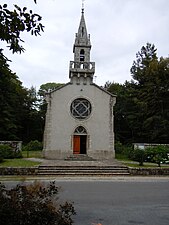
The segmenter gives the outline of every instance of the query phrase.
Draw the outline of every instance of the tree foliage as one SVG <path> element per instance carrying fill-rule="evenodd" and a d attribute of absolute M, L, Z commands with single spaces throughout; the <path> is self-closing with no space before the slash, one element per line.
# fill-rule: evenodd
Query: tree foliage
<path fill-rule="evenodd" d="M 116 140 L 120 141 L 123 143 L 143 142 L 154 143 L 168 143 L 169 137 L 169 132 L 168 134 L 169 126 L 169 58 L 165 58 L 161 57 L 160 60 L 157 56 L 157 50 L 153 44 L 147 43 L 147 45 L 142 47 L 140 51 L 136 55 L 136 59 L 133 63 L 131 69 L 131 73 L 133 80 L 129 81 L 126 81 L 123 85 L 119 84 L 109 84 L 108 91 L 117 94 L 117 102 L 115 108 L 115 128 Z"/>
<path fill-rule="evenodd" d="M 31 185 L 18 185 L 10 190 L 0 183 L 0 211 L 1 225 L 8 225 L 6 224 L 15 225 L 30 225 L 34 224 L 41 225 L 71 225 L 73 222 L 72 215 L 75 215 L 75 211 L 73 205 L 67 202 L 60 204 L 57 197 L 58 193 L 58 187 L 56 187 L 55 183 L 51 182 L 48 186 L 44 186 L 39 183 L 35 183 Z"/>
<path fill-rule="evenodd" d="M 41 151 L 43 148 L 42 142 L 40 142 L 36 140 L 32 141 L 30 141 L 27 145 L 22 148 L 22 151 Z"/>
<path fill-rule="evenodd" d="M 39 102 L 39 108 L 41 115 L 41 119 L 42 117 L 44 122 L 45 121 L 45 117 L 47 108 L 47 104 L 45 98 L 47 93 L 51 92 L 55 90 L 65 84 L 60 83 L 50 82 L 48 83 L 42 84 L 40 87 L 39 92 L 38 90 Z"/>
<path fill-rule="evenodd" d="M 150 147 L 146 149 L 147 155 L 149 159 L 149 161 L 156 163 L 157 163 L 157 164 L 160 168 L 161 164 L 162 163 L 168 160 L 169 158 L 169 147 L 164 145 L 157 145 L 159 146 L 151 147 Z"/>
<path fill-rule="evenodd" d="M 0 162 L 4 161 L 2 160 L 4 159 L 8 159 L 21 158 L 22 156 L 22 155 L 20 151 L 16 151 L 10 146 L 6 144 L 0 144 Z"/>
<path fill-rule="evenodd" d="M 9 61 L 3 54 L 2 48 L 0 51 L 0 109 L 1 107 L 0 116 L 0 140 L 21 140 L 28 143 L 31 139 L 36 140 L 34 139 L 42 140 L 44 118 L 42 118 L 37 106 L 37 94 L 35 88 L 31 87 L 30 89 L 24 88 L 21 83 L 16 74 L 11 71 L 9 67 Z M 39 35 L 43 31 L 44 27 L 41 22 L 42 19 L 41 16 L 35 13 L 34 14 L 32 10 L 28 10 L 26 6 L 22 8 L 14 4 L 12 11 L 8 5 L 4 3 L 5 4 L 0 4 L 0 42 L 6 42 L 10 50 L 14 53 L 20 53 L 24 51 L 22 44 L 24 42 L 21 37 L 22 32 L 28 32 L 35 36 Z M 33 1 L 36 3 L 36 0 Z"/>
<path fill-rule="evenodd" d="M 21 53 L 24 49 L 22 45 L 23 41 L 21 38 L 21 33 L 25 31 L 27 32 L 31 32 L 31 34 L 37 36 L 38 34 L 39 36 L 41 31 L 43 31 L 44 27 L 40 21 L 42 20 L 42 17 L 31 10 L 28 10 L 27 7 L 20 8 L 18 5 L 14 5 L 14 9 L 12 10 L 9 9 L 7 4 L 4 4 L 0 5 L 0 39 L 1 41 L 5 41 L 8 45 L 9 49 L 14 53 L 18 53 L 17 52 Z"/>
<path fill-rule="evenodd" d="M 20 118 L 19 118 L 23 111 L 22 105 L 23 107 L 24 98 L 26 97 L 26 93 L 24 89 L 21 85 L 21 83 L 15 73 L 14 73 L 9 69 L 9 65 L 7 63 L 7 59 L 3 54 L 1 50 L 0 53 L 0 109 L 1 107 L 0 116 L 0 139 L 3 140 L 11 139 L 13 140 L 17 139 L 17 134 L 18 130 L 21 125 L 20 122 Z"/>
<path fill-rule="evenodd" d="M 143 166 L 143 165 L 147 158 L 147 152 L 142 149 L 136 148 L 138 149 L 134 149 L 130 157 L 132 160 L 139 162 L 139 165 L 142 166 Z"/>
<path fill-rule="evenodd" d="M 0 140 L 21 140 L 25 142 L 29 142 L 31 140 L 37 140 L 42 141 L 44 121 L 44 119 L 41 115 L 41 111 L 38 108 L 38 101 L 37 96 L 36 89 L 32 87 L 29 89 L 23 87 L 21 83 L 16 74 L 11 71 L 8 64 L 9 60 L 4 56 L 1 49 L 0 54 L 0 109 L 1 107 L 0 116 Z"/>
<path fill-rule="evenodd" d="M 45 97 L 46 93 L 48 93 L 55 90 L 63 85 L 62 83 L 48 82 L 50 83 L 43 84 L 41 85 L 39 91 L 38 90 L 38 95 L 42 97 L 43 99 Z"/>

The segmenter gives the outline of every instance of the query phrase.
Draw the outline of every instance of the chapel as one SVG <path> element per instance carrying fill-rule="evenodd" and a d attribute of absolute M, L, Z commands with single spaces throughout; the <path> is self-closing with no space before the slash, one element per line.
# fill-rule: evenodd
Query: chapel
<path fill-rule="evenodd" d="M 44 147 L 43 149 L 44 157 L 48 159 L 66 159 L 72 156 L 85 155 L 96 160 L 112 159 L 115 155 L 114 146 L 114 121 L 113 110 L 116 100 L 116 96 L 108 92 L 104 89 L 94 83 L 95 66 L 95 62 L 91 62 L 90 59 L 91 45 L 90 36 L 87 31 L 84 14 L 84 8 L 82 8 L 80 23 L 78 31 L 75 36 L 75 41 L 73 47 L 74 60 L 70 61 L 69 72 L 69 76 L 70 82 L 47 94 L 46 98 L 47 104 L 47 109 L 44 133 Z"/>

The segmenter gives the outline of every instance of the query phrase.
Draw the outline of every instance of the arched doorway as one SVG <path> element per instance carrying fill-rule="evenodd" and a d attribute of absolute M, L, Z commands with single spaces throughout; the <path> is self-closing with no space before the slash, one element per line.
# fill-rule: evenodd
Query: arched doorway
<path fill-rule="evenodd" d="M 74 132 L 73 139 L 73 154 L 86 154 L 87 152 L 87 133 L 86 129 L 82 126 L 80 126 L 76 128 Z"/>

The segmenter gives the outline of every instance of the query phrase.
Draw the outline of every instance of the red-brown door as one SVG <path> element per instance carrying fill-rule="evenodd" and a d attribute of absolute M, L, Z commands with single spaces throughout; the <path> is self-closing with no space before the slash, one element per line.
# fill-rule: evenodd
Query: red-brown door
<path fill-rule="evenodd" d="M 74 135 L 73 144 L 73 154 L 80 154 L 80 136 L 76 135 Z"/>

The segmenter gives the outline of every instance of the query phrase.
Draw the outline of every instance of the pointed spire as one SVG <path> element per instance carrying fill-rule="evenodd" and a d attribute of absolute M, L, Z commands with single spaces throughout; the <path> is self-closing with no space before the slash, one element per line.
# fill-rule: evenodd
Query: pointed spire
<path fill-rule="evenodd" d="M 82 0 L 82 4 L 81 17 L 79 26 L 78 31 L 78 33 L 76 33 L 75 42 L 73 48 L 74 57 L 74 61 L 70 61 L 69 77 L 70 77 L 72 83 L 76 83 L 75 82 L 78 84 L 81 82 L 83 82 L 83 84 L 87 84 L 87 82 L 92 83 L 93 81 L 93 76 L 95 72 L 95 64 L 94 62 L 90 62 L 90 56 L 91 46 L 90 39 L 90 35 L 88 35 L 85 21 L 84 14 L 84 0 Z"/>
<path fill-rule="evenodd" d="M 81 19 L 78 31 L 78 37 L 82 39 L 87 39 L 88 35 L 87 34 L 87 30 L 84 16 L 84 12 L 83 10 L 81 17 Z"/>
<path fill-rule="evenodd" d="M 90 39 L 90 35 L 88 35 L 85 21 L 84 14 L 84 5 L 82 5 L 82 10 L 80 24 L 78 29 L 78 33 L 76 33 L 76 35 L 74 47 L 77 46 L 86 46 L 91 47 Z"/>

